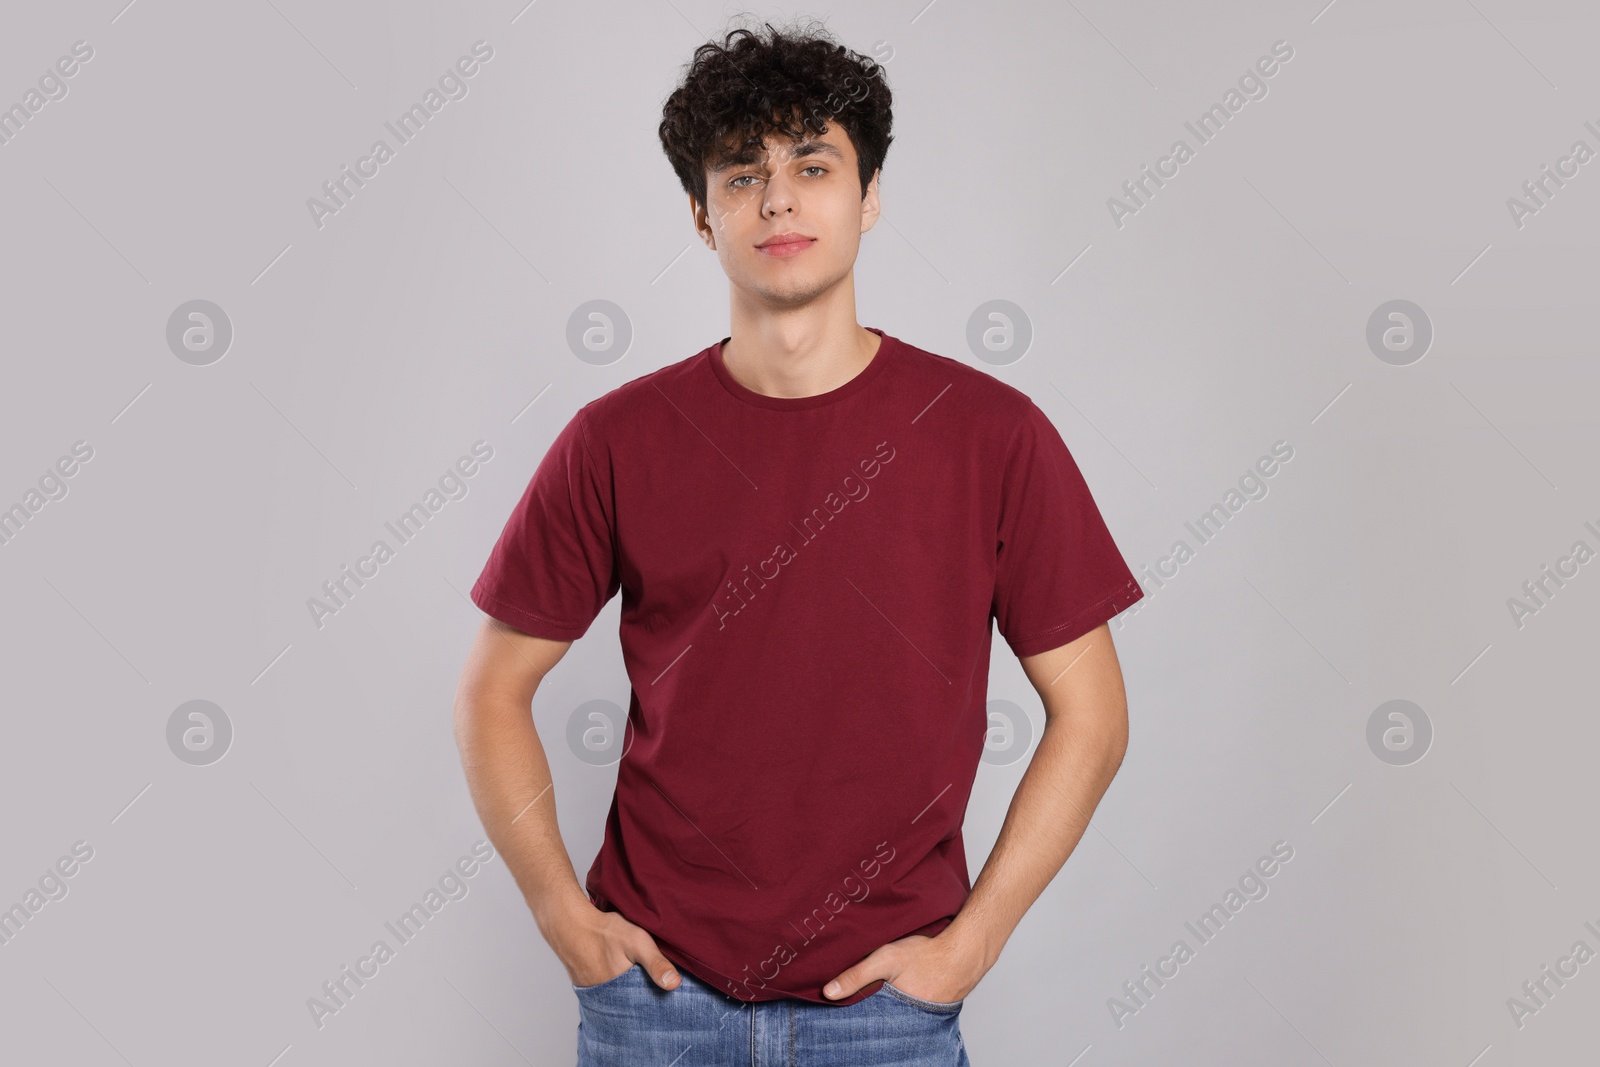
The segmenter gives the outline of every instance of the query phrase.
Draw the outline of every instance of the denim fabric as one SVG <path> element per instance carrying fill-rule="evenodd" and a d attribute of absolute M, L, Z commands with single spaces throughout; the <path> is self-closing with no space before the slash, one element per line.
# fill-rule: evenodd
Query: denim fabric
<path fill-rule="evenodd" d="M 852 1005 L 838 1006 L 795 1000 L 745 1002 L 720 992 L 679 968 L 681 983 L 675 990 L 661 990 L 637 963 L 620 976 L 594 986 L 573 987 L 580 1009 L 576 1067 L 970 1067 L 958 1025 L 962 1002 L 938 1003 L 915 998 L 885 982 L 874 994 Z"/>

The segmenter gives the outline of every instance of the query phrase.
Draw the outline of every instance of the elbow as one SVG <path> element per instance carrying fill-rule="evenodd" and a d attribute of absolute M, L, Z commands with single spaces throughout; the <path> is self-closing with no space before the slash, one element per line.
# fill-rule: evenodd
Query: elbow
<path fill-rule="evenodd" d="M 452 731 L 458 750 L 465 754 L 469 746 L 473 728 L 473 721 L 469 703 L 458 698 L 453 706 L 452 717 Z"/>
<path fill-rule="evenodd" d="M 1119 701 L 1113 713 L 1108 715 L 1102 743 L 1102 757 L 1108 779 L 1118 772 L 1127 754 L 1130 732 L 1126 705 L 1124 701 Z"/>
<path fill-rule="evenodd" d="M 464 687 L 457 694 L 452 707 L 452 730 L 458 749 L 465 753 L 482 730 L 483 724 L 483 702 L 479 694 L 471 689 Z"/>
<path fill-rule="evenodd" d="M 1128 733 L 1125 728 L 1114 741 L 1107 746 L 1106 759 L 1106 765 L 1108 777 L 1114 776 L 1120 769 L 1127 753 L 1128 743 Z"/>

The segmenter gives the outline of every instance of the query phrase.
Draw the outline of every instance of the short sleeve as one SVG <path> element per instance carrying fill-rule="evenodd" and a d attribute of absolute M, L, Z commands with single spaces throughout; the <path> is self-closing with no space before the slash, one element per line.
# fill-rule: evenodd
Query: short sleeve
<path fill-rule="evenodd" d="M 997 539 L 997 567 L 992 610 L 1001 635 L 1018 658 L 1043 652 L 1075 640 L 1138 601 L 1144 594 L 1116 546 L 1083 477 L 1056 428 L 1031 400 L 1009 445 L 1003 472 Z"/>
<path fill-rule="evenodd" d="M 584 411 L 580 410 L 558 435 L 538 465 L 524 493 L 509 518 L 470 594 L 474 603 L 488 615 L 533 636 L 570 641 L 580 638 L 620 586 L 610 508 L 609 477 L 598 468 L 590 451 Z"/>

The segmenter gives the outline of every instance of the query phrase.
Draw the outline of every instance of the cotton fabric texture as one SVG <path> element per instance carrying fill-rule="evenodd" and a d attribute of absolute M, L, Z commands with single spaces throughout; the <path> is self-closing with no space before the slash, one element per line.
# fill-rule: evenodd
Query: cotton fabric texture
<path fill-rule="evenodd" d="M 988 729 L 987 682 L 993 630 L 1021 657 L 1073 641 L 1143 597 L 1058 430 L 1026 394 L 986 373 L 874 330 L 881 344 L 866 368 L 835 390 L 804 398 L 769 397 L 739 385 L 721 361 L 721 343 L 621 386 L 579 409 L 539 461 L 470 594 L 482 611 L 521 631 L 559 641 L 581 638 L 613 595 L 621 591 L 620 642 L 631 689 L 627 740 L 601 847 L 584 882 L 591 901 L 647 929 L 672 963 L 724 994 L 748 1001 L 792 999 L 847 1006 L 878 992 L 876 982 L 837 1002 L 822 996 L 822 985 L 881 945 L 910 934 L 938 934 L 971 891 L 961 827 Z"/>

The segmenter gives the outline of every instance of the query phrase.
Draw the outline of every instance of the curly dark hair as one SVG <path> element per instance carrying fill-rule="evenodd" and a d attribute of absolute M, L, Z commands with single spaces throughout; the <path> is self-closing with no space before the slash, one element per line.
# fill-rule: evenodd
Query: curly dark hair
<path fill-rule="evenodd" d="M 752 149 L 759 152 L 767 134 L 777 132 L 793 139 L 824 133 L 829 121 L 838 121 L 855 147 L 863 196 L 874 171 L 881 168 L 891 141 L 892 95 L 879 63 L 838 43 L 817 21 L 782 29 L 765 24 L 766 35 L 741 27 L 728 32 L 723 43 L 708 42 L 697 48 L 678 87 L 666 100 L 658 133 L 664 150 L 683 187 L 701 206 L 707 203 L 706 169 L 737 162 Z"/>

